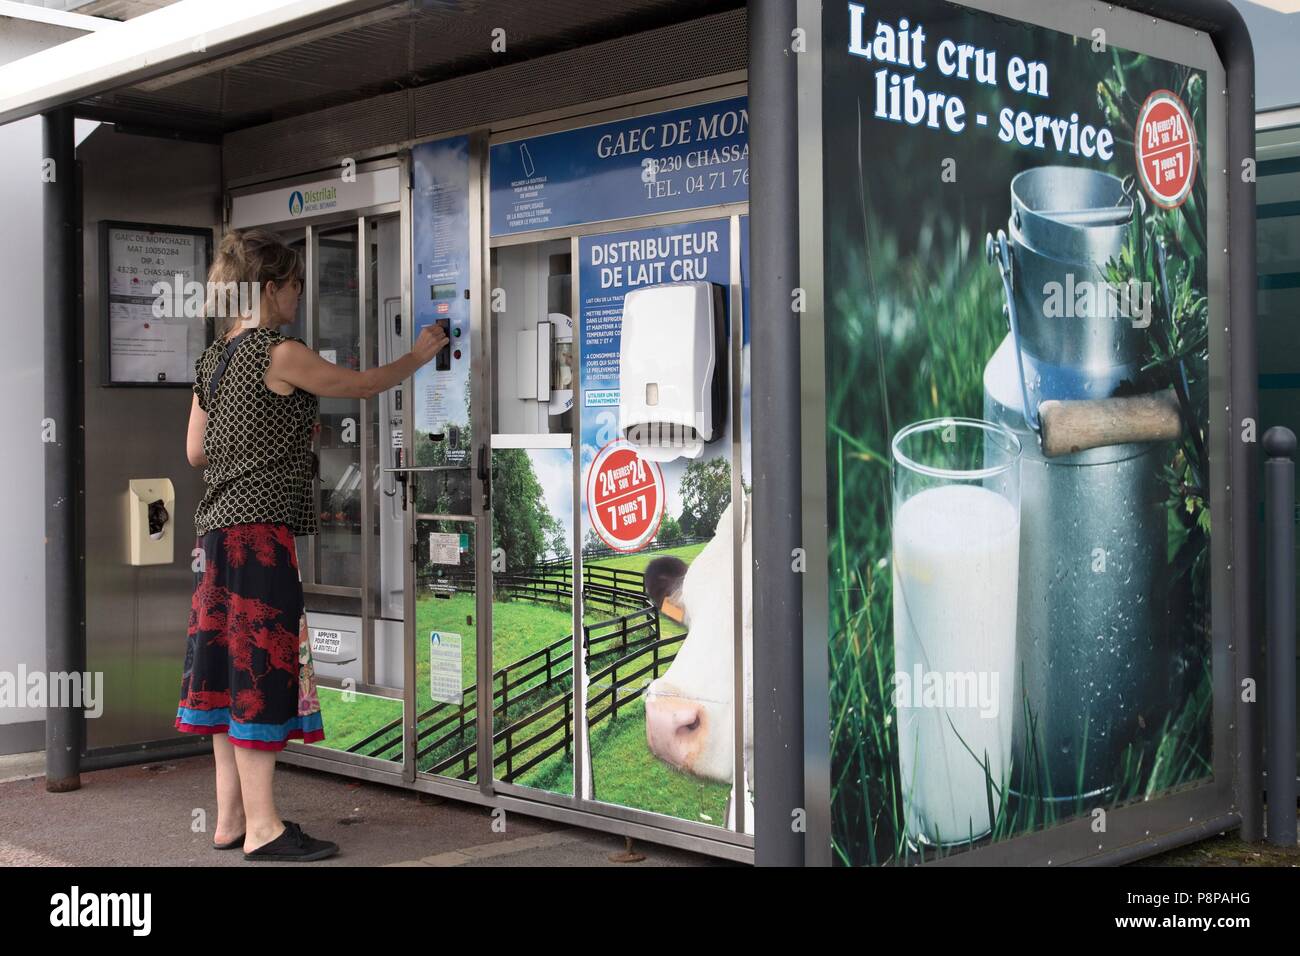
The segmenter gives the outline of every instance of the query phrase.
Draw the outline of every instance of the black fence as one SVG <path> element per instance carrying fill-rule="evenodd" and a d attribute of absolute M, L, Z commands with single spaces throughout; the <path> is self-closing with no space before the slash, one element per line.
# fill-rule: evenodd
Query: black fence
<path fill-rule="evenodd" d="M 589 676 L 591 683 L 604 686 L 587 704 L 589 726 L 617 714 L 619 706 L 642 695 L 643 684 L 625 695 L 621 690 L 649 674 L 653 680 L 670 664 L 685 634 L 662 640 L 658 613 L 645 593 L 642 571 L 586 565 L 582 573 L 584 607 L 607 611 L 614 616 L 583 626 L 584 666 L 592 659 L 618 654 L 617 659 Z M 510 783 L 560 751 L 571 756 L 575 732 L 571 685 L 573 642 L 572 633 L 492 673 L 493 712 L 498 721 L 505 721 L 511 705 L 556 690 L 556 684 L 564 684 L 564 692 L 543 701 L 538 708 L 506 724 L 492 736 L 497 779 Z M 477 738 L 477 687 L 473 683 L 463 689 L 461 704 L 440 703 L 417 715 L 417 760 L 429 757 L 456 740 L 465 744 L 432 765 L 427 772 L 475 779 L 477 744 L 465 740 L 472 730 Z M 571 607 L 573 588 L 572 565 L 555 560 L 520 573 L 494 574 L 494 596 L 500 599 L 518 599 L 558 607 Z M 351 752 L 393 760 L 400 759 L 401 721 L 396 719 L 347 749 Z M 439 579 L 443 588 L 473 590 L 474 575 L 454 571 Z M 649 651 L 651 660 L 631 665 Z"/>

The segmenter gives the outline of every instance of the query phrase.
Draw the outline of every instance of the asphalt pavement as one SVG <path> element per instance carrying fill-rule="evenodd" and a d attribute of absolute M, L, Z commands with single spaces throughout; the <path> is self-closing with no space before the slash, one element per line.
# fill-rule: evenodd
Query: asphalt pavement
<path fill-rule="evenodd" d="M 247 863 L 238 850 L 218 851 L 211 846 L 215 820 L 214 763 L 209 755 L 82 773 L 80 790 L 57 794 L 45 791 L 43 753 L 0 756 L 0 866 L 159 866 L 570 866 L 635 867 L 735 865 L 711 857 L 638 840 L 633 848 L 646 859 L 633 863 L 614 862 L 611 857 L 626 849 L 623 837 L 510 812 L 504 819 L 504 832 L 495 832 L 489 809 L 393 786 L 352 779 L 283 763 L 276 770 L 276 801 L 281 816 L 298 822 L 310 835 L 339 843 L 339 855 L 313 864 Z"/>

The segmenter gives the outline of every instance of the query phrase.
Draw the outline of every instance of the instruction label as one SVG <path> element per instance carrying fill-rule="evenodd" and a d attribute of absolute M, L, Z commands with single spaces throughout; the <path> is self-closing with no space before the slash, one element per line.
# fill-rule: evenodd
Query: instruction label
<path fill-rule="evenodd" d="M 434 564 L 456 566 L 460 564 L 460 535 L 456 533 L 430 533 L 429 537 L 430 545 L 430 561 Z"/>
<path fill-rule="evenodd" d="M 430 671 L 431 675 L 430 696 L 436 702 L 460 705 L 462 701 L 463 687 L 462 658 L 462 636 L 458 633 L 432 631 L 430 638 Z"/>

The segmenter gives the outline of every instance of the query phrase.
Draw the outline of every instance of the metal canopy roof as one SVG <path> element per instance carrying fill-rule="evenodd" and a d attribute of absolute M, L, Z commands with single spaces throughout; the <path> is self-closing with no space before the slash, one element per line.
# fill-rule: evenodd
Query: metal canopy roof
<path fill-rule="evenodd" d="M 214 139 L 231 131 L 495 67 L 744 6 L 742 0 L 410 0 L 183 0 L 100 33 L 85 36 L 0 67 L 0 122 L 7 122 L 58 106 L 73 105 L 78 116 Z M 494 30 L 504 30 L 505 51 L 493 51 Z"/>

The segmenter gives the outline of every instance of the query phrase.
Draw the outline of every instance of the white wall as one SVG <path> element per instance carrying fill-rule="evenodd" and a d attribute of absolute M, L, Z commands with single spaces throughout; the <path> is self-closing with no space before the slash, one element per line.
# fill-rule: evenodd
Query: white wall
<path fill-rule="evenodd" d="M 29 673 L 45 668 L 44 485 L 44 448 L 40 435 L 44 404 L 41 138 L 42 119 L 35 117 L 0 126 L 0 210 L 5 210 L 0 230 L 0 286 L 5 292 L 0 318 L 6 334 L 0 355 L 0 459 L 4 462 L 3 485 L 9 494 L 0 541 L 0 671 L 17 676 L 21 667 Z M 80 31 L 0 16 L 0 64 L 80 35 Z M 44 708 L 0 707 L 0 754 L 44 749 Z M 78 121 L 76 134 L 79 142 L 97 124 Z"/>
<path fill-rule="evenodd" d="M 4 464 L 3 484 L 9 494 L 0 539 L 0 654 L 0 671 L 16 674 L 20 666 L 30 671 L 43 669 L 45 663 L 44 496 L 44 453 L 40 424 L 43 414 L 43 321 L 42 226 L 40 169 L 42 120 L 38 117 L 0 126 L 0 209 L 6 210 L 0 233 L 0 288 L 4 288 L 4 347 L 0 349 L 0 438 Z M 29 749 L 34 738 L 43 747 L 43 725 L 19 729 L 5 725 L 44 720 L 44 709 L 0 707 L 0 753 Z"/>

